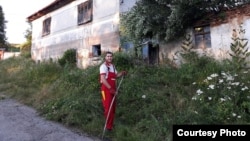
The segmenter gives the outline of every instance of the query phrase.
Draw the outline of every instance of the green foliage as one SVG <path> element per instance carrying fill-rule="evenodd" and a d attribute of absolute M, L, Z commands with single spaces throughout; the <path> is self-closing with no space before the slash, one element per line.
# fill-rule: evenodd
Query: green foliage
<path fill-rule="evenodd" d="M 135 42 L 140 41 L 144 38 L 150 38 L 165 37 L 165 33 L 164 33 L 166 26 L 166 22 L 167 18 L 166 17 L 171 13 L 170 8 L 165 5 L 167 4 L 163 4 L 156 1 L 146 0 L 142 0 L 144 1 L 138 1 L 136 5 L 131 9 L 131 11 L 126 14 L 122 15 L 121 25 L 121 31 L 123 36 L 127 36 L 130 39 Z M 160 9 L 165 9 L 163 10 L 158 10 Z"/>
<path fill-rule="evenodd" d="M 192 98 L 195 104 L 197 104 L 195 111 L 197 113 L 197 117 L 205 119 L 206 123 L 212 124 L 216 124 L 220 123 L 227 124 L 235 123 L 238 124 L 248 120 L 250 107 L 249 106 L 250 103 L 248 99 L 249 97 L 249 81 L 245 81 L 249 79 L 248 71 L 240 72 L 236 74 L 229 72 L 222 72 L 220 73 L 215 73 L 210 75 L 204 79 L 204 81 L 197 83 L 199 89 L 196 91 L 196 95 Z M 204 116 L 205 113 L 213 116 Z"/>
<path fill-rule="evenodd" d="M 114 64 L 118 64 L 116 67 L 116 69 L 121 71 L 122 70 L 126 70 L 128 71 L 134 67 L 134 63 L 132 55 L 126 54 L 128 53 L 119 52 L 114 54 L 114 58 L 113 62 Z"/>
<path fill-rule="evenodd" d="M 250 56 L 250 52 L 248 52 L 248 46 L 247 48 L 248 40 L 249 39 L 246 39 L 242 36 L 245 34 L 245 30 L 244 30 L 241 25 L 239 30 L 238 32 L 235 28 L 233 31 L 233 36 L 232 38 L 233 42 L 230 47 L 232 53 L 229 53 L 232 58 L 231 64 L 232 63 L 235 67 L 237 69 L 241 69 L 245 67 L 246 67 L 247 63 L 246 59 Z"/>
<path fill-rule="evenodd" d="M 187 34 L 183 40 L 182 42 L 181 49 L 180 51 L 176 51 L 173 57 L 173 61 L 176 61 L 177 60 L 182 64 L 189 62 L 193 62 L 195 61 L 196 63 L 198 56 L 199 58 L 198 54 L 193 51 L 192 52 L 193 47 L 192 42 L 192 38 L 190 34 Z"/>
<path fill-rule="evenodd" d="M 76 49 L 68 49 L 68 50 L 64 52 L 63 57 L 58 60 L 58 63 L 62 66 L 64 67 L 68 65 L 71 66 L 76 66 L 76 60 L 77 62 L 76 57 Z"/>
<path fill-rule="evenodd" d="M 0 78 L 1 76 L 0 82 L 0 86 L 1 92 L 5 92 L 11 95 L 13 95 L 17 94 L 16 97 L 18 99 L 25 99 L 25 103 L 29 104 L 33 102 L 37 105 L 36 101 L 40 101 L 40 97 L 47 97 L 46 92 L 51 88 L 47 88 L 43 90 L 43 87 L 46 87 L 57 79 L 60 74 L 60 68 L 58 65 L 49 63 L 44 63 L 37 65 L 30 58 L 26 58 L 22 56 L 17 56 L 19 57 L 13 57 L 0 62 L 1 63 Z M 32 97 L 36 96 L 36 98 Z"/>
<path fill-rule="evenodd" d="M 30 23 L 30 28 L 27 29 L 25 33 L 25 35 L 26 41 L 22 44 L 21 45 L 21 55 L 22 55 L 29 58 L 31 57 L 31 46 L 32 42 L 31 44 L 32 40 L 32 36 L 31 25 Z"/>
<path fill-rule="evenodd" d="M 7 51 L 7 46 L 8 48 L 7 44 L 6 40 L 7 41 L 6 35 L 4 34 L 6 34 L 5 29 L 6 28 L 5 23 L 6 23 L 3 10 L 1 4 L 0 7 L 0 48 L 5 48 Z"/>
<path fill-rule="evenodd" d="M 191 51 L 192 48 L 193 50 L 192 42 L 192 38 L 190 34 L 187 34 L 182 42 L 181 49 L 182 49 L 182 53 L 186 54 L 184 53 L 190 53 Z"/>
<path fill-rule="evenodd" d="M 223 9 L 225 9 L 225 5 L 229 9 L 237 6 L 241 6 L 238 4 L 240 3 L 244 4 L 249 3 L 249 0 L 239 0 L 235 1 L 223 0 L 215 0 L 211 1 L 203 0 L 197 0 L 193 1 L 185 0 L 178 1 L 174 0 L 159 0 L 155 1 L 149 0 L 139 0 L 133 8 L 127 13 L 122 16 L 121 23 L 121 32 L 123 36 L 129 37 L 132 41 L 137 42 L 141 42 L 142 39 L 148 38 L 155 39 L 163 41 L 171 41 L 179 39 L 185 35 L 186 29 L 192 26 L 196 22 L 201 19 L 206 18 L 207 13 L 223 13 Z M 219 15 L 223 18 L 226 17 Z M 209 19 L 207 19 L 209 23 Z"/>
<path fill-rule="evenodd" d="M 8 50 L 8 51 L 13 52 L 20 52 L 20 48 L 18 47 L 12 46 L 14 45 L 9 45 Z"/>

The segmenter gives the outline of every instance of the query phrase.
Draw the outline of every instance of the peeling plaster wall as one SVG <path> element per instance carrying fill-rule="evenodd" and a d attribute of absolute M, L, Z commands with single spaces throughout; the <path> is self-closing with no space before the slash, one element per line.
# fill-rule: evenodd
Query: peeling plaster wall
<path fill-rule="evenodd" d="M 227 23 L 212 27 L 211 28 L 211 38 L 213 54 L 214 54 L 215 58 L 219 59 L 223 59 L 230 58 L 229 54 L 230 50 L 230 46 L 233 42 L 232 38 L 233 34 L 233 30 L 235 29 L 238 31 L 240 27 L 241 24 L 244 30 L 245 29 L 246 33 L 245 31 L 244 38 L 245 38 L 249 40 L 250 38 L 250 29 L 248 28 L 250 25 L 250 17 L 244 17 L 242 18 L 239 23 L 239 18 L 234 18 L 232 19 Z M 249 49 L 249 44 L 247 46 Z"/>
<path fill-rule="evenodd" d="M 109 51 L 119 51 L 119 20 L 120 0 L 109 0 L 108 2 L 104 0 L 93 0 L 93 18 L 91 22 L 83 25 L 77 26 L 77 5 L 87 0 L 77 0 L 65 6 L 43 16 L 37 19 L 32 22 L 32 50 L 31 48 L 32 58 L 36 61 L 45 61 L 50 59 L 55 60 L 59 59 L 65 51 L 72 48 L 77 49 L 77 65 L 81 68 L 85 68 L 90 65 L 94 65 L 100 63 L 101 58 L 92 57 L 92 46 L 100 44 L 102 52 Z M 43 37 L 42 34 L 43 21 L 50 16 L 51 18 L 51 31 L 49 35 Z"/>
<path fill-rule="evenodd" d="M 230 58 L 229 51 L 230 53 L 230 46 L 233 42 L 232 38 L 233 34 L 233 29 L 239 30 L 241 24 L 245 31 L 244 38 L 250 40 L 250 28 L 249 30 L 250 24 L 250 17 L 248 16 L 241 15 L 239 16 L 228 19 L 226 23 L 225 22 L 220 24 L 212 25 L 210 26 L 211 42 L 211 48 L 208 48 L 204 50 L 202 49 L 193 49 L 200 54 L 206 53 L 208 55 L 215 58 L 215 59 L 220 60 L 228 58 Z M 181 44 L 182 40 L 174 42 L 172 42 L 165 44 L 160 44 L 160 55 L 159 53 L 160 58 L 160 62 L 164 62 L 164 60 L 168 59 L 174 63 L 175 65 L 179 65 L 181 61 L 176 54 L 176 52 L 181 50 Z M 188 32 L 189 34 L 190 32 L 193 37 L 192 39 L 194 43 L 194 36 L 192 30 L 193 29 L 189 29 Z M 250 49 L 250 44 L 248 43 L 247 47 Z"/>

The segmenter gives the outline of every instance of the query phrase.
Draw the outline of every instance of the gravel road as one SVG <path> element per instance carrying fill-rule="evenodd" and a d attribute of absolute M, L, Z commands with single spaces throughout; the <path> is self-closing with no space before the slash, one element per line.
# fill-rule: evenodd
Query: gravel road
<path fill-rule="evenodd" d="M 42 117 L 41 118 L 34 108 L 28 107 L 12 99 L 5 98 L 0 100 L 0 141 L 100 141 L 100 139 L 93 137 L 91 137 L 85 134 L 75 132 L 69 129 L 58 123 L 46 120 Z"/>

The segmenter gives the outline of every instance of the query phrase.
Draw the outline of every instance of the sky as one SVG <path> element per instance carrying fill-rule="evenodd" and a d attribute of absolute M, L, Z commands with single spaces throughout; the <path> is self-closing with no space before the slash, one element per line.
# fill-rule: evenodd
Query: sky
<path fill-rule="evenodd" d="M 27 17 L 31 15 L 41 9 L 53 2 L 55 0 L 0 0 L 0 4 L 3 10 L 4 15 L 5 19 L 8 22 L 4 25 L 6 25 L 6 30 L 5 28 L 7 40 L 10 43 L 15 43 L 17 44 L 24 43 L 26 40 L 24 36 L 25 36 L 25 31 L 30 27 L 27 21 Z"/>

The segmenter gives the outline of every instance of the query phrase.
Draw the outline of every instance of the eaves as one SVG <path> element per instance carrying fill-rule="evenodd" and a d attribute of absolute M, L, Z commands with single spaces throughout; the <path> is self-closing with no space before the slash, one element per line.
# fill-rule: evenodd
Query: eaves
<path fill-rule="evenodd" d="M 76 0 L 55 0 L 54 2 L 43 8 L 33 14 L 28 17 L 27 18 L 28 22 L 31 22 L 47 14 L 60 8 Z"/>

